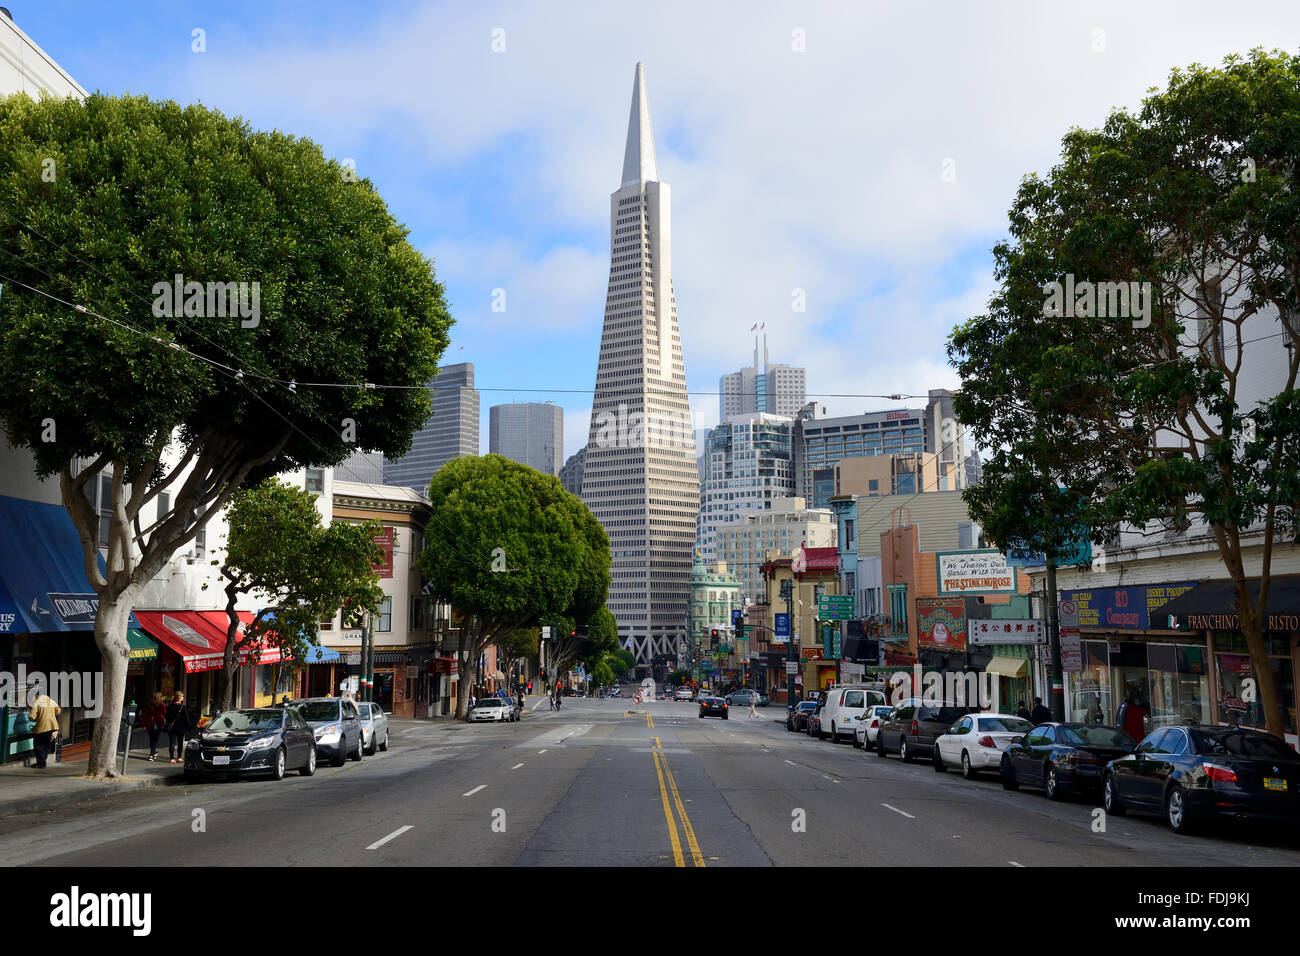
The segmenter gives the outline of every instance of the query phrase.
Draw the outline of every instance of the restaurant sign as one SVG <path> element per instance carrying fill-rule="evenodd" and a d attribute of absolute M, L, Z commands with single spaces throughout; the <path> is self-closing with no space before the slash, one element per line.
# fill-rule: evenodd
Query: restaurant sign
<path fill-rule="evenodd" d="M 938 588 L 938 594 L 946 596 L 982 595 L 991 594 L 1015 594 L 1018 589 L 1017 570 L 1008 564 L 1006 556 L 996 549 L 978 549 L 936 553 Z"/>
<path fill-rule="evenodd" d="M 966 623 L 964 603 L 960 600 L 951 601 L 916 599 L 916 608 L 918 627 L 918 645 L 960 651 L 964 651 L 966 646 Z"/>

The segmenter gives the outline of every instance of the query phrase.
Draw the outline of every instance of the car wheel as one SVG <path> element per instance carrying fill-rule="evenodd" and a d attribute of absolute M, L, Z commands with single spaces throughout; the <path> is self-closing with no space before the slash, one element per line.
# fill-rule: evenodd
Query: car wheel
<path fill-rule="evenodd" d="M 362 760 L 363 750 L 361 735 L 359 733 L 357 740 L 356 748 L 350 756 L 351 760 L 358 762 Z"/>
<path fill-rule="evenodd" d="M 700 711 L 698 715 L 699 719 L 703 719 L 705 715 L 703 711 Z"/>
<path fill-rule="evenodd" d="M 727 720 L 729 716 L 728 713 L 723 712 L 722 717 L 723 720 Z"/>
<path fill-rule="evenodd" d="M 340 738 L 336 755 L 335 755 L 331 762 L 334 767 L 342 767 L 346 761 L 345 744 L 345 738 Z"/>
<path fill-rule="evenodd" d="M 283 746 L 277 750 L 275 762 L 272 769 L 272 773 L 273 779 L 278 781 L 283 779 L 285 775 L 286 763 L 286 752 Z"/>
<path fill-rule="evenodd" d="M 1127 811 L 1118 793 L 1117 785 L 1113 773 L 1108 773 L 1105 777 L 1103 785 L 1103 806 L 1106 813 L 1117 816 L 1121 816 Z"/>
<path fill-rule="evenodd" d="M 314 775 L 317 763 L 317 756 L 314 744 L 309 750 L 309 754 L 307 762 L 299 771 L 301 776 L 308 777 Z"/>
<path fill-rule="evenodd" d="M 863 748 L 865 745 L 865 740 L 858 737 L 856 729 L 853 736 L 853 746 L 856 748 Z"/>
<path fill-rule="evenodd" d="M 1005 790 L 1014 791 L 1019 789 L 1019 784 L 1010 760 L 1008 756 L 1004 754 L 1000 763 L 1000 776 L 1002 785 Z"/>
<path fill-rule="evenodd" d="M 963 749 L 961 761 L 961 772 L 963 777 L 968 780 L 972 780 L 976 778 L 977 771 L 971 764 L 968 752 Z"/>
<path fill-rule="evenodd" d="M 876 744 L 876 752 L 878 757 L 882 758 L 886 757 L 886 752 L 883 732 L 878 734 Z"/>
<path fill-rule="evenodd" d="M 389 746 L 389 733 L 387 728 L 385 732 L 385 737 L 379 748 L 382 751 L 387 751 Z"/>
<path fill-rule="evenodd" d="M 932 751 L 932 761 L 935 771 L 941 773 L 946 772 L 947 768 L 943 761 L 937 742 Z"/>
<path fill-rule="evenodd" d="M 839 736 L 837 730 L 833 722 L 832 724 L 832 729 L 830 735 L 830 739 L 833 744 L 839 744 Z"/>
<path fill-rule="evenodd" d="M 1170 787 L 1165 799 L 1166 817 L 1170 827 L 1176 834 L 1188 834 L 1195 829 L 1194 822 L 1186 796 L 1185 791 L 1179 785 L 1175 784 Z"/>
<path fill-rule="evenodd" d="M 1062 800 L 1064 796 L 1055 767 L 1050 765 L 1045 769 L 1044 776 L 1044 789 L 1048 798 L 1054 801 Z"/>
<path fill-rule="evenodd" d="M 368 756 L 372 756 L 376 753 L 377 747 L 377 734 L 372 732 L 371 742 L 369 748 L 364 752 Z"/>
<path fill-rule="evenodd" d="M 906 737 L 902 736 L 900 739 L 900 748 L 899 752 L 900 760 L 907 762 L 912 762 L 912 755 L 908 750 Z"/>

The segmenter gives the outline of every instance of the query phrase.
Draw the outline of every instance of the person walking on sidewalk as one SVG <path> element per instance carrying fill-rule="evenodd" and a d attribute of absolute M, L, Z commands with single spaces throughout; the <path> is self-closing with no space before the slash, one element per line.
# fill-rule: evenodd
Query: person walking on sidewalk
<path fill-rule="evenodd" d="M 148 760 L 156 761 L 158 754 L 158 744 L 161 732 L 166 722 L 166 709 L 162 693 L 155 692 L 149 702 L 143 709 L 141 716 L 142 723 L 148 733 L 150 750 Z"/>
<path fill-rule="evenodd" d="M 187 736 L 195 729 L 190 714 L 184 703 L 184 693 L 177 693 L 165 712 L 165 728 L 169 737 L 169 763 L 184 763 L 185 756 L 184 751 Z"/>
<path fill-rule="evenodd" d="M 61 709 L 51 698 L 37 690 L 33 690 L 29 696 L 29 709 L 28 716 L 33 724 L 34 742 L 36 757 L 35 768 L 45 768 L 52 745 L 59 728 L 58 721 Z"/>

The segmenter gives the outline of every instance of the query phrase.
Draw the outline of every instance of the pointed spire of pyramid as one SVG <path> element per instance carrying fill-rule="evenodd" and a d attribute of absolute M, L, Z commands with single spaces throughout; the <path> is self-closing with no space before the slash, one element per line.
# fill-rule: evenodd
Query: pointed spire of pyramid
<path fill-rule="evenodd" d="M 643 63 L 638 62 L 636 67 L 621 187 L 649 181 L 658 181 L 658 175 L 645 80 Z"/>

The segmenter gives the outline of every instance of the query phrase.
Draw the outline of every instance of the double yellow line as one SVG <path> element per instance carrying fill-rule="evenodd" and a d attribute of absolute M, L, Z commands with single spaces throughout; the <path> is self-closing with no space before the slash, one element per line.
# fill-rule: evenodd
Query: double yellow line
<path fill-rule="evenodd" d="M 654 737 L 655 747 L 652 753 L 661 793 L 662 804 L 668 827 L 675 865 L 679 867 L 685 867 L 685 863 L 676 820 L 673 815 L 669 800 L 670 793 L 678 814 L 694 866 L 702 868 L 706 865 L 672 773 L 668 765 L 659 737 Z"/>

